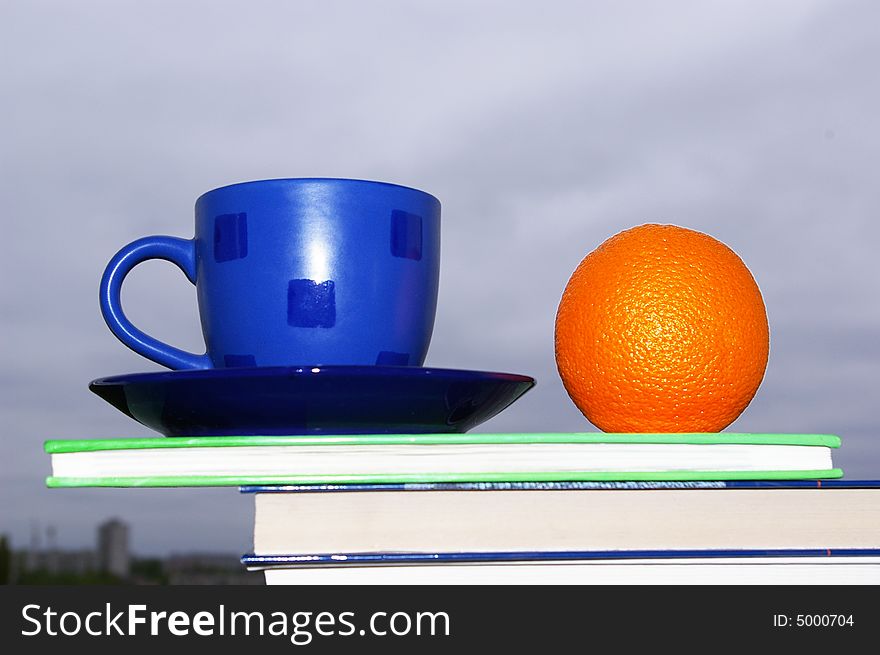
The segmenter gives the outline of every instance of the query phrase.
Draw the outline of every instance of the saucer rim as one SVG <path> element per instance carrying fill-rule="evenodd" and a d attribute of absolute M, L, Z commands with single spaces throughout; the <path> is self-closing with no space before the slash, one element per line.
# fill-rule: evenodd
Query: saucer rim
<path fill-rule="evenodd" d="M 89 388 L 95 387 L 144 382 L 177 382 L 199 380 L 211 380 L 276 377 L 281 376 L 304 376 L 321 375 L 325 377 L 341 376 L 364 377 L 386 377 L 390 376 L 418 378 L 435 376 L 440 377 L 457 377 L 467 379 L 501 378 L 514 382 L 529 383 L 529 390 L 538 384 L 534 377 L 522 374 L 464 369 L 406 366 L 370 365 L 316 365 L 268 366 L 173 370 L 138 372 L 99 377 L 89 382 Z"/>

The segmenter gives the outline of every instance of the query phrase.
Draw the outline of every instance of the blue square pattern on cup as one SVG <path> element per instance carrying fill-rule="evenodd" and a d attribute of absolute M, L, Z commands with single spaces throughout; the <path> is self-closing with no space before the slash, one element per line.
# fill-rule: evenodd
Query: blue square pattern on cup
<path fill-rule="evenodd" d="M 418 260 L 422 260 L 422 217 L 418 215 L 399 210 L 393 210 L 391 216 L 391 251 L 393 256 Z"/>
<path fill-rule="evenodd" d="M 390 351 L 380 351 L 377 357 L 376 365 L 393 366 L 409 366 L 410 356 L 408 353 L 402 353 Z"/>
<path fill-rule="evenodd" d="M 223 214 L 215 217 L 214 230 L 214 257 L 217 262 L 229 261 L 246 257 L 248 253 L 247 228 L 247 213 L 237 213 L 235 214 Z"/>
<path fill-rule="evenodd" d="M 227 368 L 248 367 L 255 367 L 256 365 L 255 357 L 249 354 L 245 355 L 237 354 L 226 354 L 224 357 L 224 363 Z"/>
<path fill-rule="evenodd" d="M 331 279 L 320 283 L 310 279 L 294 279 L 289 281 L 288 292 L 288 324 L 294 327 L 321 328 L 333 328 L 336 322 L 335 283 Z"/>

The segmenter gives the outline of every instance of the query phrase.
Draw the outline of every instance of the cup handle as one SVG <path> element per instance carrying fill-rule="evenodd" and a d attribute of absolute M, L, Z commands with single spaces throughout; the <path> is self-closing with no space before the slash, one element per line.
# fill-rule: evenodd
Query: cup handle
<path fill-rule="evenodd" d="M 171 369 L 204 369 L 213 368 L 208 354 L 194 354 L 172 347 L 148 335 L 134 326 L 124 314 L 121 304 L 121 289 L 124 278 L 137 264 L 150 259 L 162 259 L 178 265 L 192 284 L 196 283 L 195 241 L 167 236 L 151 236 L 136 240 L 122 248 L 110 261 L 104 271 L 100 285 L 100 306 L 105 321 L 112 332 L 121 342 L 139 354 Z"/>

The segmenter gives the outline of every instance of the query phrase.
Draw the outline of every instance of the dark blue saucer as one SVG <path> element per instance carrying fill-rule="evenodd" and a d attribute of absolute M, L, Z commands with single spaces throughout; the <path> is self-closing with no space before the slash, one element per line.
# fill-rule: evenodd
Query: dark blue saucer
<path fill-rule="evenodd" d="M 424 433 L 463 433 L 497 415 L 536 384 L 534 378 L 513 374 L 415 367 L 373 366 L 318 366 L 314 367 L 270 367 L 191 370 L 130 374 L 96 379 L 89 384 L 90 390 L 136 421 L 167 436 L 219 436 L 252 435 Z"/>

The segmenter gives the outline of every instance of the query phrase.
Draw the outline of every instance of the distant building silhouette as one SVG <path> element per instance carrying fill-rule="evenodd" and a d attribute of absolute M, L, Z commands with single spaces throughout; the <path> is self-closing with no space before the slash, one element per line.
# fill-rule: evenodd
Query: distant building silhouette
<path fill-rule="evenodd" d="M 129 549 L 129 525 L 117 519 L 110 519 L 98 527 L 98 545 L 97 549 L 99 565 L 102 570 L 123 579 L 128 577 L 131 566 L 131 559 Z"/>
<path fill-rule="evenodd" d="M 96 549 L 69 550 L 58 547 L 57 530 L 53 525 L 42 531 L 36 523 L 32 524 L 30 548 L 13 552 L 9 539 L 0 534 L 0 583 L 25 584 L 92 584 L 96 582 L 104 584 L 122 583 L 129 584 L 198 584 L 261 585 L 265 583 L 263 574 L 244 570 L 237 554 L 193 553 L 172 555 L 168 557 L 137 558 L 130 553 L 130 527 L 123 520 L 113 518 L 97 526 Z"/>

